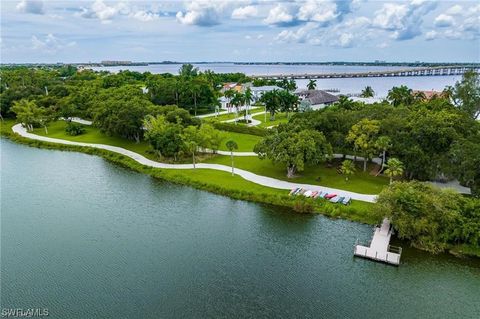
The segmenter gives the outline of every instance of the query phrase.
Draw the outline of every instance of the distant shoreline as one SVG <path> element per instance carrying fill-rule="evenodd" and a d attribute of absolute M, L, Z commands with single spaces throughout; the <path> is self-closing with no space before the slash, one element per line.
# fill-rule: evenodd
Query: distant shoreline
<path fill-rule="evenodd" d="M 1 63 L 0 67 L 17 66 L 55 66 L 68 65 L 88 67 L 108 67 L 131 66 L 165 65 L 175 65 L 188 64 L 188 63 L 197 65 L 210 64 L 222 64 L 245 65 L 319 65 L 342 66 L 393 66 L 397 67 L 401 66 L 412 67 L 428 67 L 451 66 L 475 66 L 480 67 L 480 62 L 422 62 L 418 61 L 414 62 L 389 62 L 385 61 L 365 62 L 352 62 L 340 61 L 318 62 L 246 62 L 220 61 L 201 61 L 197 62 L 177 61 L 163 61 L 157 62 L 154 61 L 150 62 L 140 62 L 116 63 L 86 62 L 62 63 L 64 62 L 52 63 Z"/>

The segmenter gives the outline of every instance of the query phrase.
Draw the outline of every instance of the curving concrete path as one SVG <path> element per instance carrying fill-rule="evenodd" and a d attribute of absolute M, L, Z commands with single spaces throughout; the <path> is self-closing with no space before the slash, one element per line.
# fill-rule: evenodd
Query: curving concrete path
<path fill-rule="evenodd" d="M 258 120 L 254 119 L 253 120 L 253 116 L 259 115 L 260 114 L 264 114 L 264 111 L 260 112 L 254 113 L 253 114 L 249 114 L 251 118 L 251 123 L 247 124 L 247 126 L 256 126 L 261 124 L 262 122 Z M 230 123 L 234 122 L 239 119 L 242 119 L 240 118 L 236 118 L 238 119 L 233 119 L 222 121 L 222 123 Z"/>
<path fill-rule="evenodd" d="M 146 158 L 139 154 L 123 148 L 109 145 L 77 142 L 41 136 L 27 132 L 21 124 L 17 124 L 12 127 L 13 132 L 18 134 L 26 138 L 48 142 L 70 145 L 83 146 L 107 150 L 121 154 L 131 158 L 141 164 L 156 168 L 169 169 L 193 169 L 193 164 L 169 164 L 157 162 Z M 255 174 L 245 170 L 239 169 L 235 169 L 235 174 L 240 176 L 244 179 L 263 186 L 280 189 L 290 190 L 294 188 L 301 187 L 314 191 L 322 191 L 330 193 L 334 193 L 340 196 L 348 196 L 355 200 L 370 202 L 375 202 L 376 195 L 361 194 L 322 186 L 289 182 Z M 231 166 L 217 164 L 198 163 L 195 168 L 220 170 L 226 172 L 231 172 Z"/>

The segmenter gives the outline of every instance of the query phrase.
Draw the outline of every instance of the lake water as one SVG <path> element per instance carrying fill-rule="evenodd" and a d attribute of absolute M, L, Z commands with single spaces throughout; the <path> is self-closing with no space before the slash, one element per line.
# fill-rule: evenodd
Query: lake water
<path fill-rule="evenodd" d="M 236 200 L 187 187 L 170 184 L 113 165 L 98 157 L 77 153 L 36 149 L 1 140 L 1 308 L 47 308 L 51 318 L 477 318 L 480 313 L 480 260 L 458 259 L 448 255 L 432 255 L 409 248 L 404 244 L 403 263 L 398 268 L 351 257 L 356 238 L 366 241 L 371 237 L 370 226 L 313 215 L 298 215 L 289 210 Z"/>
<path fill-rule="evenodd" d="M 334 79 L 317 79 L 317 89 L 338 89 L 342 94 L 355 93 L 360 93 L 365 86 L 371 86 L 379 97 L 385 97 L 390 89 L 394 86 L 406 85 L 411 88 L 417 90 L 435 90 L 442 91 L 446 86 L 455 84 L 455 82 L 460 80 L 462 76 L 433 76 L 425 77 L 398 77 L 376 78 L 356 78 Z M 357 66 L 325 65 L 271 65 L 263 64 L 255 65 L 224 63 L 210 63 L 208 64 L 200 64 L 194 65 L 202 71 L 211 70 L 217 73 L 225 73 L 240 72 L 250 75 L 279 74 L 340 73 L 349 73 L 403 69 L 412 67 L 394 66 Z M 181 64 L 153 64 L 145 66 L 96 67 L 91 69 L 98 70 L 105 70 L 113 72 L 128 69 L 133 71 L 144 72 L 148 71 L 155 74 L 164 73 L 168 73 L 177 74 Z M 309 80 L 302 79 L 296 80 L 298 88 L 305 88 Z"/>

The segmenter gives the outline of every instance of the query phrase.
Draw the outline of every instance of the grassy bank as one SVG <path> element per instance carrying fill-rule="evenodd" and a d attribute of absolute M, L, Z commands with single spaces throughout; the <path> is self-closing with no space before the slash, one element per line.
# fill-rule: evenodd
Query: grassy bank
<path fill-rule="evenodd" d="M 14 121 L 5 121 L 2 125 L 1 130 L 2 136 L 19 143 L 35 147 L 68 151 L 75 151 L 100 156 L 112 162 L 145 174 L 168 181 L 184 185 L 188 185 L 200 189 L 227 196 L 232 198 L 267 204 L 289 207 L 298 212 L 307 213 L 320 213 L 330 217 L 346 219 L 364 223 L 373 224 L 377 222 L 371 212 L 372 204 L 357 201 L 353 201 L 351 205 L 347 206 L 333 204 L 325 200 L 317 200 L 300 197 L 290 197 L 287 190 L 281 190 L 262 186 L 245 180 L 238 176 L 233 176 L 226 172 L 204 169 L 178 170 L 171 170 L 154 168 L 140 164 L 132 159 L 123 155 L 108 151 L 95 148 L 38 141 L 25 138 L 13 133 L 10 128 L 14 125 Z"/>
<path fill-rule="evenodd" d="M 389 181 L 387 178 L 381 176 L 375 177 L 366 172 L 361 171 L 359 167 L 357 172 L 346 181 L 344 176 L 337 173 L 336 168 L 328 168 L 323 164 L 315 166 L 305 167 L 304 172 L 298 173 L 297 177 L 290 179 L 286 178 L 286 170 L 284 166 L 279 164 L 275 165 L 268 159 L 262 160 L 257 157 L 235 157 L 235 167 L 250 171 L 257 174 L 272 177 L 278 179 L 294 182 L 317 185 L 335 188 L 366 194 L 378 194 L 384 186 L 388 185 Z M 231 159 L 227 156 L 217 156 L 208 159 L 204 162 L 227 165 L 231 165 Z"/>

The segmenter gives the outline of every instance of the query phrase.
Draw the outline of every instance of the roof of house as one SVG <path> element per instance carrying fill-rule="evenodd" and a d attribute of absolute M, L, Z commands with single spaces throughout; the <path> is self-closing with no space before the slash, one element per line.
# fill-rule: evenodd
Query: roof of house
<path fill-rule="evenodd" d="M 282 90 L 283 89 L 277 86 L 271 85 L 269 86 L 260 86 L 256 87 L 252 86 L 250 88 L 252 92 L 262 92 L 271 91 L 275 89 L 280 90 Z"/>
<path fill-rule="evenodd" d="M 440 91 L 436 91 L 432 90 L 428 91 L 429 90 L 413 90 L 412 93 L 422 93 L 425 95 L 425 99 L 429 100 L 433 98 L 434 96 L 441 97 L 445 94 L 444 93 Z"/>
<path fill-rule="evenodd" d="M 320 90 L 304 90 L 302 91 L 296 92 L 297 95 L 302 98 L 303 97 L 304 99 L 309 101 L 312 105 L 325 104 L 332 103 L 338 101 L 339 99 L 338 97 L 327 92 Z"/>

